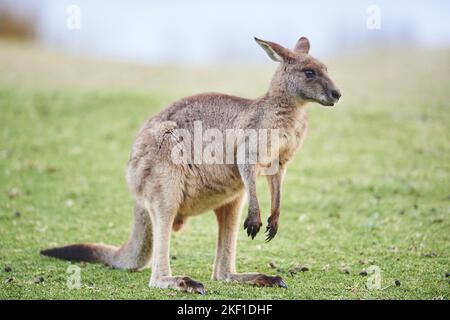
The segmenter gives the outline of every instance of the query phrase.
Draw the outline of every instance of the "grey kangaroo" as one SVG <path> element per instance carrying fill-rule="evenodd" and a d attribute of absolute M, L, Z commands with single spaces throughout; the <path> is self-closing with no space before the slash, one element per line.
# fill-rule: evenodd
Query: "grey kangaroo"
<path fill-rule="evenodd" d="M 248 213 L 243 226 L 253 239 L 262 225 L 255 183 L 263 168 L 268 166 L 273 161 L 277 161 L 278 170 L 267 178 L 271 193 L 271 211 L 266 231 L 268 242 L 277 234 L 280 211 L 281 186 L 288 162 L 302 143 L 306 134 L 308 121 L 306 103 L 315 102 L 325 106 L 333 106 L 341 98 L 341 93 L 328 75 L 326 66 L 309 55 L 310 44 L 307 38 L 301 37 L 292 50 L 272 42 L 255 39 L 271 59 L 279 63 L 267 93 L 254 100 L 216 93 L 205 93 L 184 98 L 174 103 L 144 124 L 134 141 L 126 171 L 126 180 L 135 200 L 133 227 L 129 239 L 120 247 L 91 243 L 76 244 L 40 251 L 44 255 L 74 261 L 98 261 L 118 269 L 139 269 L 151 265 L 150 287 L 170 288 L 182 291 L 204 294 L 205 290 L 202 284 L 188 277 L 172 275 L 169 256 L 171 230 L 178 231 L 190 216 L 213 210 L 217 218 L 218 228 L 217 246 L 212 280 L 233 281 L 260 286 L 272 286 L 287 287 L 280 276 L 270 276 L 258 273 L 237 273 L 236 268 L 236 246 L 241 212 L 246 195 L 248 199 Z M 171 160 L 172 151 L 177 142 L 173 133 L 177 128 L 193 133 L 195 121 L 201 121 L 204 129 L 215 128 L 222 131 L 230 128 L 253 129 L 278 129 L 280 138 L 276 158 L 265 158 L 254 163 L 211 164 L 175 163 Z"/>

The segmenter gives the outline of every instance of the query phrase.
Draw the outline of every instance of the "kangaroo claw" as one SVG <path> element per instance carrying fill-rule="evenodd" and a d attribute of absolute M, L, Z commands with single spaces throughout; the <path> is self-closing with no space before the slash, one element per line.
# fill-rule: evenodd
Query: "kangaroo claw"
<path fill-rule="evenodd" d="M 270 242 L 275 236 L 277 234 L 278 226 L 278 222 L 276 221 L 272 221 L 270 216 L 268 219 L 268 225 L 266 229 L 266 242 Z"/>
<path fill-rule="evenodd" d="M 247 231 L 247 235 L 254 239 L 254 238 L 259 231 L 262 225 L 262 223 L 256 219 L 250 218 L 252 217 L 247 217 L 244 223 L 244 229 L 248 230 Z"/>
<path fill-rule="evenodd" d="M 184 277 L 181 285 L 183 289 L 183 291 L 191 293 L 195 293 L 203 295 L 205 294 L 205 290 L 203 284 L 192 279 L 188 277 Z"/>

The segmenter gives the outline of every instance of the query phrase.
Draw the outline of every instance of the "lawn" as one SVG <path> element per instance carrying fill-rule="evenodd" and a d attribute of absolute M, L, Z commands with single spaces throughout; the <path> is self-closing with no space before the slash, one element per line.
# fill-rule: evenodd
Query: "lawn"
<path fill-rule="evenodd" d="M 450 280 L 445 274 L 450 271 L 450 51 L 420 51 L 409 48 L 360 53 L 325 60 L 333 77 L 343 92 L 343 101 L 333 109 L 310 105 L 310 130 L 304 146 L 290 165 L 284 185 L 279 232 L 272 242 L 266 244 L 262 233 L 252 241 L 241 228 L 238 245 L 238 270 L 282 275 L 289 288 L 259 288 L 243 285 L 210 281 L 217 229 L 214 214 L 209 213 L 192 218 L 182 232 L 173 234 L 171 250 L 173 273 L 188 275 L 204 284 L 208 294 L 201 296 L 147 287 L 150 271 L 131 272 L 115 270 L 99 264 L 75 263 L 81 270 L 81 289 L 69 289 L 66 284 L 70 263 L 40 256 L 38 250 L 53 246 L 85 241 L 119 244 L 127 238 L 131 222 L 133 204 L 124 179 L 124 171 L 133 138 L 145 120 L 181 96 L 207 91 L 218 91 L 252 97 L 263 94 L 276 64 L 268 60 L 265 66 L 226 66 L 190 68 L 173 66 L 144 66 L 120 64 L 69 56 L 31 44 L 1 40 L 0 49 L 0 299 L 446 299 L 450 298 Z M 265 222 L 271 206 L 266 179 L 258 181 L 258 194 Z M 366 284 L 371 275 L 364 276 L 359 273 L 377 265 L 381 271 L 381 289 L 369 289 Z M 291 272 L 304 265 L 306 271 Z"/>

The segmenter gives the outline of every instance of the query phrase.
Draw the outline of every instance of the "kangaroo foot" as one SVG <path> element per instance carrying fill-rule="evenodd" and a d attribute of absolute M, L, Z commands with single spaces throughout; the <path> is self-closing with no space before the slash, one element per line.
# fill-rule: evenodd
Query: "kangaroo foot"
<path fill-rule="evenodd" d="M 280 276 L 270 276 L 262 274 L 256 273 L 237 273 L 235 274 L 230 274 L 226 276 L 222 277 L 218 277 L 217 280 L 221 280 L 234 281 L 241 283 L 253 285 L 259 287 L 276 287 L 289 288 Z"/>
<path fill-rule="evenodd" d="M 254 285 L 260 287 L 282 287 L 287 289 L 288 287 L 281 277 L 277 275 L 278 276 L 269 276 L 261 274 L 253 280 Z"/>
<path fill-rule="evenodd" d="M 205 294 L 205 290 L 203 284 L 192 279 L 188 277 L 177 276 L 175 277 L 165 277 L 155 280 L 150 280 L 149 287 L 168 288 L 190 293 L 197 293 L 202 295 Z"/>

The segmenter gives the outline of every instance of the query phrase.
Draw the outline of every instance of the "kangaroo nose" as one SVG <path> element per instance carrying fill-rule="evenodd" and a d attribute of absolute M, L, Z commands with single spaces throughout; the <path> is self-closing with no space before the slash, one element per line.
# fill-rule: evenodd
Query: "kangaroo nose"
<path fill-rule="evenodd" d="M 331 95 L 334 99 L 339 100 L 341 96 L 341 93 L 337 90 L 332 90 L 331 93 Z"/>

